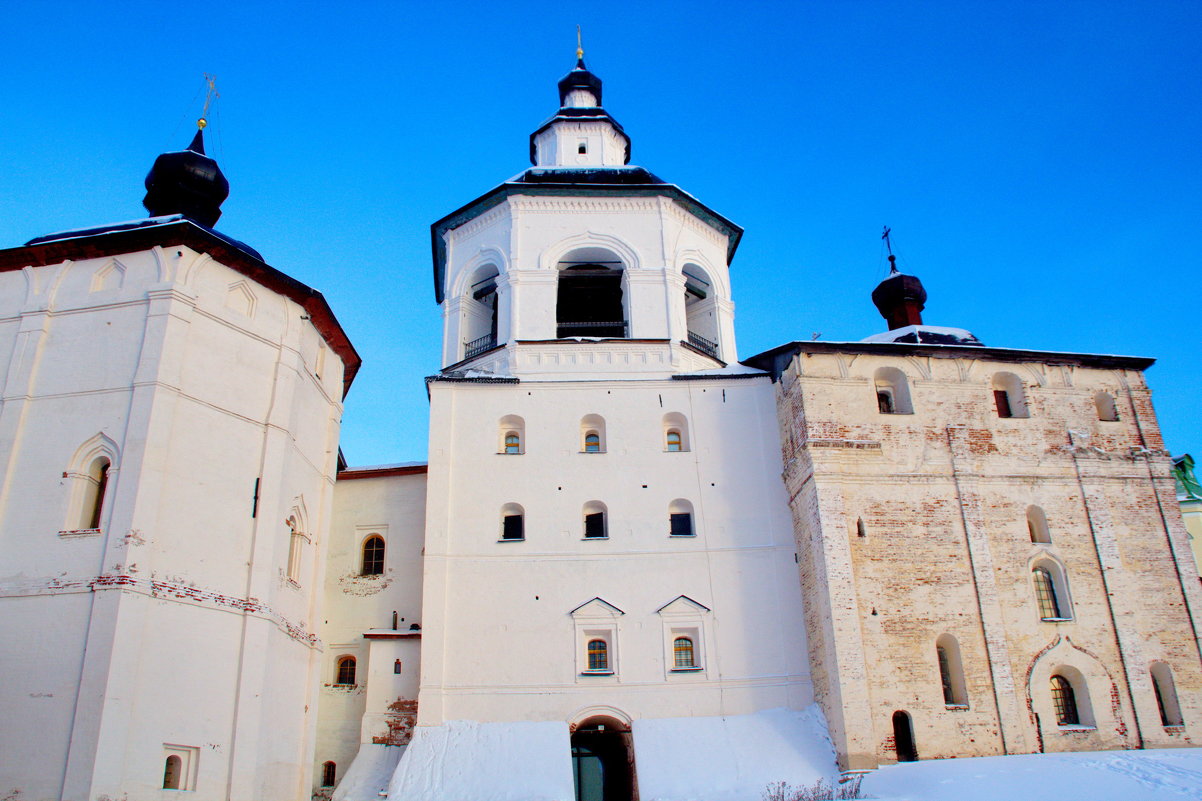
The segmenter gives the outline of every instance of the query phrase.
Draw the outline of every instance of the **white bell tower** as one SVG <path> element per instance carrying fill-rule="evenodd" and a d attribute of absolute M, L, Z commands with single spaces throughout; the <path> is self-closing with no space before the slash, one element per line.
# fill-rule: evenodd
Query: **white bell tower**
<path fill-rule="evenodd" d="M 586 68 L 579 50 L 577 64 L 558 84 L 560 108 L 530 136 L 530 168 L 434 224 L 435 292 L 444 314 L 443 368 L 524 377 L 627 373 L 663 375 L 720 368 L 736 357 L 728 266 L 743 230 L 677 187 L 630 163 L 630 137 L 602 105 L 602 81 Z"/>
<path fill-rule="evenodd" d="M 422 591 L 422 652 L 417 727 L 389 788 L 390 797 L 432 801 L 448 798 L 571 798 L 587 752 L 604 753 L 605 797 L 678 797 L 659 779 L 690 758 L 698 736 L 735 741 L 738 727 L 768 727 L 767 709 L 800 710 L 812 701 L 791 521 L 780 473 L 775 402 L 768 374 L 737 364 L 728 266 L 742 231 L 678 187 L 629 162 L 629 137 L 602 106 L 601 83 L 579 56 L 575 67 L 559 83 L 560 109 L 530 136 L 531 167 L 432 225 L 435 291 L 443 312 L 444 348 L 441 373 L 429 379 L 430 437 Z M 773 764 L 760 773 L 725 765 L 748 798 L 788 772 L 787 764 Z M 506 785 L 482 792 L 467 777 L 506 775 Z M 634 770 L 634 750 L 649 755 Z"/>

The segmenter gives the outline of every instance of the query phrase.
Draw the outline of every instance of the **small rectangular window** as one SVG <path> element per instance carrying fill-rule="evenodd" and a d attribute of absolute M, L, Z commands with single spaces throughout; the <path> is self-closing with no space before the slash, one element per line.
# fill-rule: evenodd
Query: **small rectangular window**
<path fill-rule="evenodd" d="M 587 144 L 584 140 L 578 143 L 578 154 L 587 154 Z"/>
<path fill-rule="evenodd" d="M 522 515 L 506 515 L 503 519 L 503 540 L 520 540 L 524 539 L 524 527 Z"/>
<path fill-rule="evenodd" d="M 599 512 L 585 515 L 585 538 L 606 538 L 604 512 Z"/>
<path fill-rule="evenodd" d="M 693 531 L 691 513 L 670 513 L 670 536 L 693 536 Z"/>

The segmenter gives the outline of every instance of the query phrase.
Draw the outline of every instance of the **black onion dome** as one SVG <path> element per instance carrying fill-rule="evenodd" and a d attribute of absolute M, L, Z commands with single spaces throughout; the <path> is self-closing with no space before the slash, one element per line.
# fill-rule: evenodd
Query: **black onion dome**
<path fill-rule="evenodd" d="M 875 288 L 871 295 L 873 303 L 892 329 L 912 325 L 921 325 L 921 312 L 924 308 L 927 294 L 920 280 L 915 276 L 899 273 L 894 266 L 890 275 Z"/>
<path fill-rule="evenodd" d="M 152 216 L 181 214 L 211 229 L 221 215 L 220 207 L 229 194 L 229 183 L 214 160 L 205 155 L 202 130 L 198 130 L 187 150 L 160 154 L 145 179 L 146 195 L 142 203 Z"/>
<path fill-rule="evenodd" d="M 583 89 L 593 93 L 598 106 L 602 106 L 602 80 L 587 69 L 581 56 L 577 62 L 576 66 L 558 82 L 558 87 L 561 107 L 565 106 L 567 97 L 570 92 L 577 89 Z"/>

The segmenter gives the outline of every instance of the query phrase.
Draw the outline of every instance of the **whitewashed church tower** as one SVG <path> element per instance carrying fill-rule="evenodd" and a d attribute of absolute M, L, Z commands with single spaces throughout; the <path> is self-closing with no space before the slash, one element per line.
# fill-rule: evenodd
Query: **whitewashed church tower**
<path fill-rule="evenodd" d="M 443 370 L 429 381 L 431 408 L 423 610 L 422 668 L 417 731 L 390 787 L 393 798 L 626 798 L 636 786 L 642 798 L 712 795 L 717 789 L 757 796 L 768 782 L 789 779 L 811 770 L 797 750 L 808 736 L 802 710 L 812 701 L 790 517 L 780 475 L 776 412 L 768 376 L 736 364 L 729 264 L 743 231 L 724 217 L 630 160 L 631 138 L 602 106 L 602 86 L 581 59 L 559 83 L 560 109 L 530 136 L 530 168 L 432 225 L 436 295 L 444 316 Z M 741 754 L 729 744 L 741 740 L 779 743 L 779 753 Z M 706 768 L 680 775 L 680 760 Z M 745 739 L 751 729 L 777 732 Z"/>
<path fill-rule="evenodd" d="M 269 266 L 256 251 L 212 229 L 230 187 L 198 134 L 185 150 L 160 155 L 146 181 L 149 219 L 45 236 L 0 252 L 0 636 L 4 644 L 0 667 L 0 792 L 27 799 L 160 799 L 177 790 L 198 801 L 241 799 L 289 801 L 308 795 L 322 654 L 316 631 L 343 395 L 360 361 L 321 294 Z"/>

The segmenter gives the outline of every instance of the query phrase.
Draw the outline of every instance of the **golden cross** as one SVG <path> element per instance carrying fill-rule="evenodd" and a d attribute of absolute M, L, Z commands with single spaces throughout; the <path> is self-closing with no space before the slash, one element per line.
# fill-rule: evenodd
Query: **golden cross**
<path fill-rule="evenodd" d="M 581 26 L 577 24 L 577 48 L 576 52 L 578 60 L 583 58 L 584 52 L 582 47 L 581 30 Z"/>
<path fill-rule="evenodd" d="M 220 97 L 215 85 L 215 76 L 204 72 L 204 79 L 207 84 L 207 90 L 205 103 L 200 117 L 197 122 L 198 128 L 202 129 L 206 127 L 207 123 L 207 117 L 212 101 Z"/>

